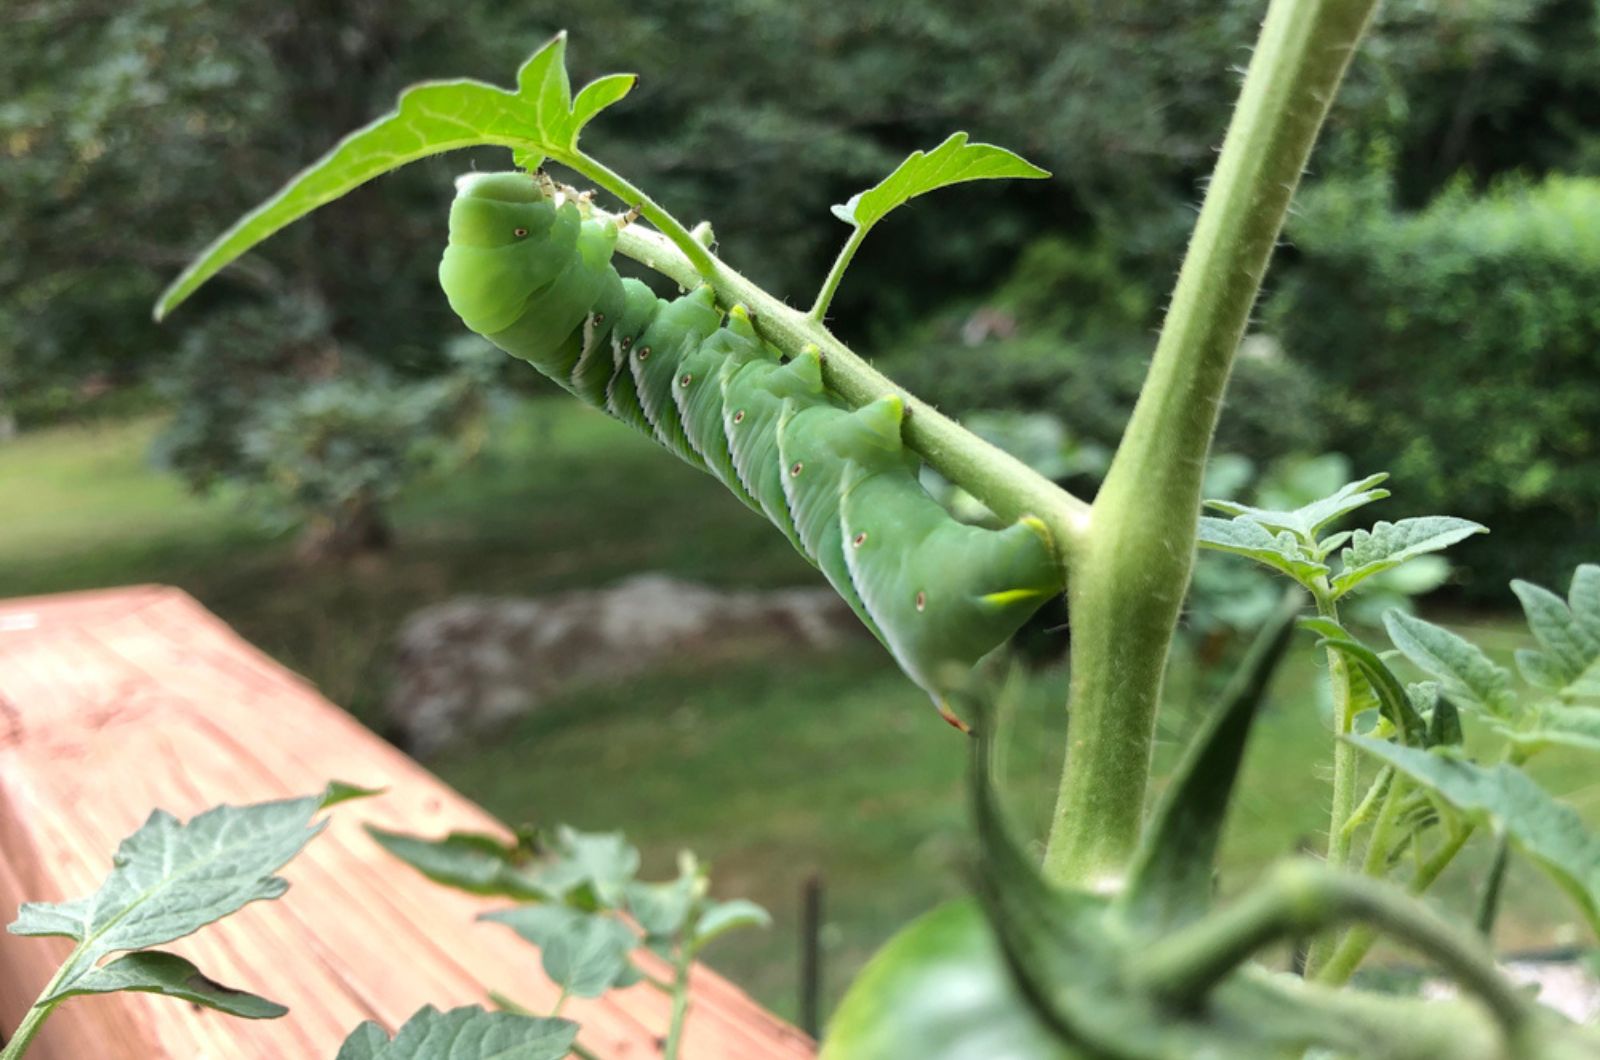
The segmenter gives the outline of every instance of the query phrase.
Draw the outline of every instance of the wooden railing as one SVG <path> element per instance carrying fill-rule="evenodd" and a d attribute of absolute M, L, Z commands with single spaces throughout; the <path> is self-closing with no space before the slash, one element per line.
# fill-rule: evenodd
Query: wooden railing
<path fill-rule="evenodd" d="M 29 1060 L 192 1059 L 331 1060 L 345 1034 L 362 1020 L 375 1019 L 392 1029 L 419 1007 L 482 1003 L 491 988 L 538 1012 L 552 1009 L 559 992 L 540 972 L 537 954 L 502 927 L 474 922 L 475 915 L 497 904 L 438 887 L 384 853 L 361 831 L 363 822 L 432 835 L 456 829 L 504 832 L 503 826 L 242 639 L 190 597 L 173 588 L 139 588 L 0 602 L 0 922 L 9 921 L 23 900 L 58 900 L 89 893 L 106 873 L 115 844 L 157 806 L 185 818 L 217 802 L 240 803 L 312 793 L 334 778 L 387 790 L 383 796 L 338 807 L 331 827 L 284 870 L 291 891 L 171 946 L 222 982 L 259 992 L 291 1008 L 280 1021 L 244 1022 L 168 999 L 128 994 L 72 1000 L 58 1010 L 37 1041 Z M 684 1048 L 686 1060 L 789 1060 L 813 1055 L 812 1041 L 708 969 L 696 967 Z M 580 1045 L 605 1060 L 657 1057 L 669 1017 L 669 999 L 643 984 L 562 1009 L 581 1024 Z M 12 1030 L 67 948 L 61 941 L 0 935 L 0 1033 Z M 642 951 L 638 961 L 655 975 L 669 974 Z"/>

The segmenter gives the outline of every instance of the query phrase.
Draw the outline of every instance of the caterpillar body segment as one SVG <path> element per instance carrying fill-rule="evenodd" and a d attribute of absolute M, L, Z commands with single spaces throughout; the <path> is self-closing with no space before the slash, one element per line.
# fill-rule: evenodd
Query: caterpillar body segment
<path fill-rule="evenodd" d="M 1041 521 L 1027 518 L 998 531 L 959 523 L 919 485 L 917 459 L 901 443 L 902 401 L 890 395 L 853 410 L 823 385 L 819 353 L 811 348 L 788 361 L 758 334 L 743 307 L 719 308 L 709 285 L 670 301 L 658 298 L 644 283 L 620 277 L 610 263 L 618 233 L 611 221 L 584 220 L 578 206 L 523 173 L 469 175 L 460 179 L 439 278 L 452 307 L 470 328 L 533 366 L 584 401 L 647 433 L 690 464 L 707 470 L 753 510 L 764 514 L 825 576 L 914 681 L 928 691 L 948 721 L 964 729 L 947 704 L 977 660 L 1003 642 L 1045 601 L 1063 588 L 1048 534 Z"/>

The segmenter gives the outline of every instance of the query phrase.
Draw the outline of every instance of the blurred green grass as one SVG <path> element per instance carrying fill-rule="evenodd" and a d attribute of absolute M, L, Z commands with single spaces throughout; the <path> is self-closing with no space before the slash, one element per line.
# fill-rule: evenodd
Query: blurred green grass
<path fill-rule="evenodd" d="M 484 453 L 469 467 L 414 485 L 394 508 L 399 549 L 343 566 L 299 564 L 290 538 L 268 532 L 234 497 L 194 498 L 144 456 L 159 423 L 154 419 L 38 432 L 0 448 L 0 597 L 142 582 L 177 584 L 364 720 L 377 726 L 394 633 L 410 611 L 459 593 L 538 594 L 658 570 L 723 585 L 819 584 L 821 579 L 786 543 L 710 480 L 598 414 L 560 400 L 528 403 L 496 425 Z M 865 642 L 823 657 L 809 652 L 682 659 L 661 671 L 604 687 L 571 687 L 538 713 L 429 763 L 442 777 L 510 823 L 565 821 L 587 829 L 623 829 L 645 849 L 648 869 L 666 876 L 676 850 L 687 846 L 712 862 L 717 893 L 753 897 L 774 911 L 774 930 L 730 935 L 708 958 L 779 1013 L 796 1014 L 799 888 L 812 872 L 826 880 L 825 995 L 835 1001 L 855 970 L 900 923 L 962 889 L 959 867 L 967 848 L 963 778 L 966 747 L 873 644 Z M 1225 850 L 1223 888 L 1235 888 L 1325 827 L 1327 742 L 1315 691 L 1321 663 L 1304 645 L 1286 662 L 1251 747 Z M 1064 674 L 1047 667 L 1015 681 L 1001 772 L 1022 831 L 1039 835 L 1050 809 L 1062 746 Z M 1562 897 L 1530 871 L 1517 869 L 1499 940 L 1511 948 L 1564 941 L 1572 918 Z M 1593 770 L 1575 757 L 1550 756 L 1538 770 L 1554 792 L 1572 795 L 1591 820 L 1600 806 Z M 1438 892 L 1449 910 L 1470 909 L 1476 853 L 1447 875 Z M 1506 656 L 1519 642 L 1514 621 L 1470 616 L 1491 649 Z M 1178 706 L 1163 717 L 1160 761 L 1169 761 L 1190 721 Z"/>

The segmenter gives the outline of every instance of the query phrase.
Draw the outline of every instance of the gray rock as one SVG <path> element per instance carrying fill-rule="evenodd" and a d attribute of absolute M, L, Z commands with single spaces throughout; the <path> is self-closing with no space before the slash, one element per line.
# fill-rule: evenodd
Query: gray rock
<path fill-rule="evenodd" d="M 463 597 L 418 611 L 405 621 L 399 637 L 394 683 L 385 708 L 391 730 L 404 747 L 420 757 L 436 752 L 467 732 L 481 730 L 534 710 L 555 691 L 571 683 L 614 680 L 647 670 L 676 655 L 700 655 L 771 644 L 824 650 L 867 631 L 829 588 L 765 591 L 724 591 L 651 573 L 631 578 L 607 589 L 568 592 L 537 598 Z"/>

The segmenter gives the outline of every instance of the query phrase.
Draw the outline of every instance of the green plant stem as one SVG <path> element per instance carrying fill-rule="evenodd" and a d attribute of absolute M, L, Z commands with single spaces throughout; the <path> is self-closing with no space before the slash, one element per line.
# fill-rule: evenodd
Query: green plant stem
<path fill-rule="evenodd" d="M 1395 775 L 1393 768 L 1386 766 L 1380 772 L 1359 805 L 1345 821 L 1342 832 L 1352 838 L 1368 821 L 1387 793 Z"/>
<path fill-rule="evenodd" d="M 1002 519 L 1011 520 L 1030 514 L 1044 520 L 1064 561 L 1077 549 L 1088 528 L 1089 506 L 1011 455 L 980 438 L 910 394 L 862 360 L 819 323 L 781 302 L 707 252 L 711 271 L 703 274 L 673 241 L 640 225 L 627 225 L 619 233 L 618 252 L 689 287 L 709 281 L 724 304 L 742 304 L 750 310 L 762 335 L 790 355 L 810 346 L 821 351 L 826 384 L 853 405 L 860 406 L 887 394 L 900 394 L 908 410 L 903 432 L 907 444 L 944 476 L 976 497 Z"/>
<path fill-rule="evenodd" d="M 75 947 L 40 993 L 39 997 L 27 1011 L 11 1038 L 0 1051 L 0 1060 L 16 1060 L 23 1056 L 49 1016 L 60 1003 L 60 999 L 47 1002 L 43 1000 L 51 995 L 68 976 L 76 963 L 80 949 Z"/>
<path fill-rule="evenodd" d="M 1377 934 L 1367 927 L 1357 925 L 1345 935 L 1326 962 L 1315 974 L 1318 981 L 1330 985 L 1339 985 L 1348 982 L 1377 940 Z M 1407 885 L 1407 892 L 1414 897 L 1426 892 L 1469 840 L 1475 829 L 1471 823 L 1464 823 L 1461 828 L 1425 861 Z"/>
<path fill-rule="evenodd" d="M 1339 652 L 1330 647 L 1326 652 L 1333 709 L 1334 731 L 1332 789 L 1328 846 L 1325 860 L 1331 867 L 1341 868 L 1348 864 L 1357 826 L 1352 824 L 1361 808 L 1356 804 L 1359 775 L 1358 751 L 1344 737 L 1353 732 L 1354 716 L 1348 660 Z M 1331 935 L 1314 939 L 1307 953 L 1306 974 L 1313 977 L 1331 957 L 1337 940 Z M 1316 596 L 1318 615 L 1338 623 L 1338 609 L 1330 588 L 1324 578 L 1319 580 Z M 1392 786 L 1383 804 L 1386 812 L 1393 803 Z"/>
<path fill-rule="evenodd" d="M 1260 886 L 1233 905 L 1163 939 L 1141 952 L 1132 974 L 1150 988 L 1179 1002 L 1197 1001 L 1265 945 L 1353 921 L 1365 923 L 1408 944 L 1440 965 L 1485 1004 L 1511 1044 L 1519 1041 L 1531 1015 L 1530 1002 L 1502 976 L 1476 936 L 1457 931 L 1407 895 L 1377 881 L 1350 875 L 1308 862 L 1291 862 L 1280 867 Z"/>
<path fill-rule="evenodd" d="M 658 229 L 683 255 L 699 277 L 711 279 L 718 268 L 718 263 L 705 244 L 680 222 L 640 189 L 598 161 L 586 155 L 552 157 L 553 160 L 572 168 L 629 205 Z"/>
<path fill-rule="evenodd" d="M 1502 828 L 1496 832 L 1493 860 L 1481 893 L 1475 918 L 1475 924 L 1479 932 L 1486 940 L 1492 937 L 1494 925 L 1497 918 L 1504 880 L 1509 864 L 1509 833 Z"/>
<path fill-rule="evenodd" d="M 1092 512 L 1093 532 L 1071 559 L 1068 583 L 1073 626 L 1067 759 L 1045 859 L 1046 874 L 1061 883 L 1115 888 L 1137 847 L 1148 784 L 1155 719 L 1165 662 L 1193 563 L 1203 470 L 1229 372 L 1290 203 L 1329 105 L 1376 6 L 1376 0 L 1272 0 L 1178 279 L 1144 387 Z"/>
<path fill-rule="evenodd" d="M 681 1044 L 682 1035 L 690 1002 L 689 973 L 692 962 L 692 948 L 685 942 L 680 942 L 675 959 L 671 1015 L 668 1033 L 663 1049 L 662 1060 L 677 1060 Z"/>
<path fill-rule="evenodd" d="M 845 273 L 855 254 L 867 234 L 868 228 L 857 224 L 841 250 L 824 281 L 808 314 L 809 319 L 818 323 L 822 322 Z"/>

